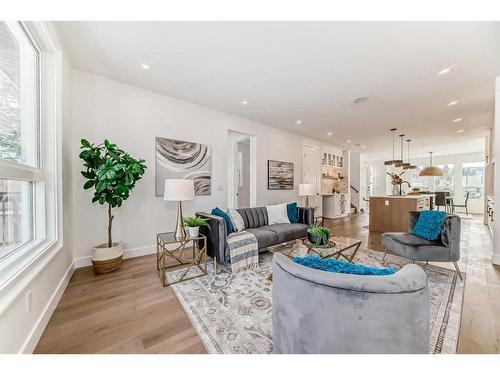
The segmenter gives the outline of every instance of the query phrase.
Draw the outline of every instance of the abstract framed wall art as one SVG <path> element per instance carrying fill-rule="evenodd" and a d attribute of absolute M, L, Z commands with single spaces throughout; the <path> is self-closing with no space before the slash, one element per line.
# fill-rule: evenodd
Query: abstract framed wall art
<path fill-rule="evenodd" d="M 194 181 L 195 196 L 201 196 L 211 195 L 211 175 L 212 171 L 211 158 L 211 146 L 202 144 L 167 138 L 155 137 L 155 174 L 156 196 L 163 196 L 164 182 L 166 178 L 175 179 L 190 179 Z"/>
<path fill-rule="evenodd" d="M 294 190 L 294 164 L 289 162 L 276 161 L 272 160 L 268 160 L 268 190 Z"/>

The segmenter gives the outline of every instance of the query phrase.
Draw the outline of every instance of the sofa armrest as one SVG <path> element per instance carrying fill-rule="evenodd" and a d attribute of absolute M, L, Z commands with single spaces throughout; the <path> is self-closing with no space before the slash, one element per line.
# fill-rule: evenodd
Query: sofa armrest
<path fill-rule="evenodd" d="M 306 225 L 310 226 L 314 225 L 314 208 L 308 207 L 297 207 L 297 213 L 298 223 L 306 224 Z"/>
<path fill-rule="evenodd" d="M 207 255 L 213 258 L 215 258 L 220 262 L 227 262 L 230 260 L 225 257 L 229 258 L 227 250 L 227 231 L 224 219 L 218 216 L 209 214 L 202 212 L 195 212 L 196 215 L 209 220 L 206 225 L 200 227 L 200 233 L 207 237 Z"/>

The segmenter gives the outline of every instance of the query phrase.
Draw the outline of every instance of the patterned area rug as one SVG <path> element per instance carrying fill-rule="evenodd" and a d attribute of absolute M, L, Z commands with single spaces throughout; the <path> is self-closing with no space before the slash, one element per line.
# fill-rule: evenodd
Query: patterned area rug
<path fill-rule="evenodd" d="M 265 253 L 260 256 L 260 268 L 243 271 L 234 275 L 228 272 L 222 272 L 215 277 L 213 274 L 173 285 L 173 290 L 209 353 L 244 353 L 272 353 L 272 283 L 266 279 L 272 269 L 272 253 Z M 431 328 L 430 353 L 455 353 L 457 344 L 460 322 L 463 294 L 463 282 L 459 280 L 455 271 L 431 265 L 420 264 L 428 276 L 431 295 Z M 382 264 L 382 253 L 370 250 L 359 250 L 354 261 L 361 264 L 380 266 L 393 266 L 399 269 L 409 262 L 405 259 L 388 254 Z M 180 270 L 168 274 L 167 277 L 175 277 Z"/>

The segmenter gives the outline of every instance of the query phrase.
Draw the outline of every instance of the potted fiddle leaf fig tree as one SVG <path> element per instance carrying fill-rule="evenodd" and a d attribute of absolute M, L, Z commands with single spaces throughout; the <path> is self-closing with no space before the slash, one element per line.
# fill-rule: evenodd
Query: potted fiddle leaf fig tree
<path fill-rule="evenodd" d="M 112 225 L 114 217 L 111 210 L 117 207 L 121 207 L 122 203 L 128 198 L 136 183 L 144 175 L 146 167 L 145 160 L 135 159 L 127 153 L 106 139 L 103 143 L 97 144 L 91 143 L 85 139 L 81 139 L 81 151 L 79 157 L 84 161 L 82 175 L 87 180 L 83 187 L 87 190 L 93 188 L 93 195 L 92 202 L 107 206 L 108 216 L 108 226 L 107 230 L 108 236 L 107 243 L 99 245 L 93 248 L 92 261 L 95 273 L 104 273 L 114 271 L 121 266 L 123 251 L 121 242 L 113 242 L 112 235 Z"/>

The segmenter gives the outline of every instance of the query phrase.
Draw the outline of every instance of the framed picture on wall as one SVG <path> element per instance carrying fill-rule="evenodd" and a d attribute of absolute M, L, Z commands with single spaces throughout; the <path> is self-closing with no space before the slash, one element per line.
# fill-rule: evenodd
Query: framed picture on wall
<path fill-rule="evenodd" d="M 280 161 L 268 160 L 268 190 L 294 190 L 294 163 Z"/>
<path fill-rule="evenodd" d="M 163 196 L 164 183 L 166 178 L 175 179 L 189 179 L 193 180 L 196 196 L 200 196 L 211 195 L 211 175 L 212 171 L 211 158 L 211 147 L 208 145 L 173 139 L 168 138 L 156 137 L 155 142 L 155 162 L 156 196 Z"/>

